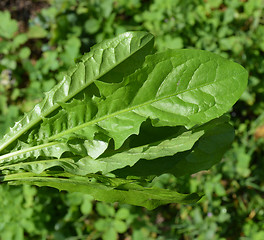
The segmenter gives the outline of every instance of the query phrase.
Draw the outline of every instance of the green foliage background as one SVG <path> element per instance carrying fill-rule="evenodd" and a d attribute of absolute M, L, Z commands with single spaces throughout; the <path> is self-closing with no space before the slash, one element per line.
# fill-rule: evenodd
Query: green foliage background
<path fill-rule="evenodd" d="M 94 202 L 89 196 L 78 193 L 60 193 L 56 190 L 47 188 L 0 186 L 0 239 L 100 239 L 107 240 L 124 239 L 129 240 L 162 239 L 227 239 L 260 240 L 264 239 L 264 175 L 262 174 L 264 167 L 263 155 L 264 119 L 264 0 L 258 0 L 117 0 L 57 0 L 43 1 L 31 0 L 32 6 L 45 3 L 43 8 L 31 15 L 25 29 L 21 29 L 21 22 L 15 21 L 14 7 L 0 12 L 0 137 L 18 119 L 22 112 L 29 110 L 43 97 L 43 93 L 56 84 L 60 71 L 65 69 L 97 42 L 129 30 L 147 30 L 156 36 L 156 50 L 162 50 L 169 48 L 196 48 L 214 52 L 240 63 L 248 70 L 250 75 L 248 89 L 230 112 L 232 121 L 236 129 L 236 139 L 233 146 L 220 163 L 209 171 L 178 179 L 168 175 L 164 175 L 155 180 L 155 185 L 177 190 L 182 192 L 205 191 L 205 196 L 197 205 L 181 205 L 173 204 L 161 207 L 153 211 L 148 211 L 143 208 L 125 205 Z"/>

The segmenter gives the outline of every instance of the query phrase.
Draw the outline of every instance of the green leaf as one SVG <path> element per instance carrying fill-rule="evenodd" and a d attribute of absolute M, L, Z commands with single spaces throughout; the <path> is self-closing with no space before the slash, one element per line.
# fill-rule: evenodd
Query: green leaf
<path fill-rule="evenodd" d="M 115 214 L 115 210 L 113 206 L 110 206 L 104 203 L 99 203 L 96 205 L 96 209 L 97 213 L 101 216 L 108 217 L 113 217 Z"/>
<path fill-rule="evenodd" d="M 126 166 L 132 166 L 141 159 L 152 160 L 161 157 L 168 156 L 172 156 L 178 152 L 185 151 L 191 149 L 193 145 L 203 133 L 202 131 L 193 134 L 190 132 L 186 132 L 174 138 L 154 143 L 132 148 L 126 151 L 119 152 L 107 157 L 101 157 L 94 159 L 88 157 L 80 159 L 76 164 L 78 167 L 76 174 L 84 175 L 90 173 L 95 173 L 99 171 L 104 174 L 112 171 L 118 169 L 122 168 Z"/>
<path fill-rule="evenodd" d="M 126 223 L 118 219 L 115 219 L 113 223 L 114 225 L 114 227 L 118 233 L 122 233 L 126 232 L 127 228 L 127 227 Z"/>
<path fill-rule="evenodd" d="M 120 220 L 124 220 L 128 218 L 130 214 L 129 210 L 126 208 L 122 208 L 118 209 L 118 210 L 115 215 L 115 218 Z"/>
<path fill-rule="evenodd" d="M 149 209 L 153 209 L 161 205 L 172 203 L 188 203 L 188 204 L 197 202 L 203 195 L 195 193 L 189 194 L 181 194 L 174 191 L 156 188 L 151 188 L 143 187 L 137 184 L 131 183 L 126 183 L 115 188 L 101 184 L 92 182 L 86 177 L 80 177 L 76 179 L 68 178 L 63 178 L 55 177 L 55 174 L 44 174 L 36 176 L 30 173 L 20 173 L 18 174 L 9 175 L 4 177 L 3 181 L 15 181 L 12 183 L 17 184 L 26 183 L 35 185 L 40 186 L 48 186 L 56 188 L 60 190 L 60 191 L 65 190 L 71 192 L 80 192 L 88 194 L 94 197 L 95 200 L 110 202 L 115 202 L 126 203 L 134 205 L 141 206 L 145 207 Z"/>
<path fill-rule="evenodd" d="M 11 19 L 11 16 L 9 12 L 7 11 L 0 11 L 0 36 L 8 39 L 12 38 L 17 30 L 18 30 L 18 23 L 14 20 Z"/>
<path fill-rule="evenodd" d="M 239 65 L 215 54 L 199 50 L 171 50 L 151 55 L 153 40 L 152 35 L 141 32 L 129 32 L 101 43 L 92 48 L 90 53 L 83 56 L 76 65 L 65 74 L 63 80 L 48 93 L 42 102 L 20 120 L 4 137 L 0 143 L 0 151 L 4 151 L 0 158 L 1 180 L 16 184 L 26 183 L 57 188 L 61 190 L 83 192 L 91 195 L 98 200 L 113 202 L 117 201 L 146 207 L 152 209 L 162 204 L 178 202 L 183 203 L 194 203 L 200 199 L 200 194 L 183 194 L 163 189 L 143 187 L 154 178 L 164 173 L 172 173 L 177 177 L 207 169 L 221 160 L 224 153 L 230 146 L 234 137 L 233 128 L 228 124 L 229 118 L 223 116 L 240 97 L 247 84 L 247 71 Z M 54 67 L 48 59 L 37 63 L 37 68 L 47 72 Z M 76 51 L 66 47 L 66 52 L 60 56 L 78 56 Z M 49 56 L 57 63 L 57 54 L 50 51 Z M 124 228 L 122 222 L 118 231 L 122 232 Z M 80 41 L 76 38 L 70 45 Z"/>
<path fill-rule="evenodd" d="M 139 134 L 140 124 L 150 117 L 154 126 L 183 126 L 190 128 L 198 124 L 202 124 L 222 115 L 229 110 L 234 103 L 238 100 L 244 90 L 247 83 L 247 73 L 245 69 L 239 65 L 212 53 L 198 50 L 172 50 L 157 54 L 148 56 L 143 68 L 125 78 L 124 82 L 111 90 L 104 90 L 110 86 L 96 80 L 99 92 L 104 92 L 106 99 L 101 98 L 85 99 L 62 105 L 63 109 L 55 116 L 49 119 L 45 119 L 38 133 L 39 136 L 35 136 L 37 141 L 44 138 L 50 141 L 57 139 L 64 141 L 73 138 L 85 138 L 92 139 L 96 133 L 100 132 L 114 139 L 116 149 L 120 148 L 126 139 L 133 134 Z M 87 109 L 80 111 L 73 106 L 80 106 L 87 105 Z"/>
<path fill-rule="evenodd" d="M 12 51 L 15 51 L 16 49 L 17 48 L 21 45 L 25 43 L 26 43 L 26 42 L 28 39 L 26 34 L 20 34 L 16 36 L 15 37 L 12 42 Z"/>
<path fill-rule="evenodd" d="M 64 53 L 63 51 L 61 55 L 60 53 L 60 57 L 65 64 L 66 65 L 71 65 L 74 61 L 74 60 L 78 55 L 80 50 L 81 42 L 78 38 L 73 37 L 69 39 L 64 43 Z"/>
<path fill-rule="evenodd" d="M 18 155 L 11 161 L 10 156 L 11 158 L 12 153 L 4 159 L 8 159 L 9 164 L 0 168 L 0 170 L 8 169 L 11 170 L 15 170 L 24 169 L 36 173 L 40 173 L 49 168 L 56 166 L 60 166 L 67 172 L 78 175 L 83 175 L 100 172 L 104 174 L 108 173 L 114 170 L 122 168 L 126 166 L 132 166 L 141 159 L 151 160 L 156 158 L 175 155 L 176 153 L 186 151 L 192 148 L 195 143 L 204 133 L 203 129 L 188 131 L 181 129 L 177 131 L 174 127 L 169 130 L 174 134 L 165 140 L 161 138 L 157 141 L 133 147 L 119 151 L 111 153 L 106 156 L 99 157 L 95 159 L 91 157 L 85 157 L 78 160 L 76 159 L 67 158 L 35 161 L 31 162 L 24 162 L 10 165 L 10 163 L 14 163 L 19 160 L 36 155 L 36 153 L 44 155 L 54 156 L 59 158 L 62 152 L 67 150 L 71 150 L 67 148 L 74 147 L 69 144 L 57 143 L 55 146 L 58 151 L 42 154 L 42 151 L 53 149 L 48 147 L 34 152 L 25 150 L 25 155 Z M 78 145 L 71 151 L 80 155 L 82 152 L 77 147 Z M 87 146 L 87 152 L 92 151 Z M 96 146 L 98 150 L 100 150 L 100 146 Z M 138 138 L 133 141 L 140 141 Z M 105 150 L 106 145 L 101 152 Z M 5 163 L 3 159 L 1 163 Z M 153 131 L 152 136 L 153 138 Z"/>
<path fill-rule="evenodd" d="M 107 141 L 95 140 L 92 141 L 86 140 L 82 141 L 71 141 L 67 143 L 57 142 L 52 142 L 44 144 L 33 146 L 24 143 L 19 141 L 15 149 L 11 152 L 7 154 L 0 156 L 0 166 L 6 163 L 11 164 L 17 163 L 27 159 L 26 165 L 30 159 L 36 159 L 40 156 L 44 156 L 60 158 L 63 153 L 69 152 L 78 156 L 84 157 L 88 155 L 94 158 L 96 158 L 102 154 L 106 150 L 107 146 Z M 52 165 L 48 162 L 48 166 Z M 38 165 L 38 170 L 40 164 L 36 164 Z M 43 167 L 46 166 L 45 162 Z M 30 166 L 33 167 L 35 166 Z"/>
<path fill-rule="evenodd" d="M 107 229 L 103 231 L 105 231 L 103 235 L 102 236 L 102 240 L 116 240 L 118 237 L 118 235 L 114 228 L 110 228 L 110 227 Z"/>
<path fill-rule="evenodd" d="M 89 199 L 89 195 L 87 195 L 84 199 L 80 207 L 80 209 L 82 213 L 82 214 L 87 215 L 91 213 L 93 208 L 93 205 L 90 198 Z"/>
<path fill-rule="evenodd" d="M 127 32 L 129 33 L 122 34 L 112 39 L 104 41 L 94 46 L 89 53 L 83 56 L 78 64 L 67 72 L 64 76 L 62 81 L 46 94 L 46 96 L 40 104 L 37 104 L 33 110 L 25 115 L 4 137 L 0 143 L 0 152 L 16 140 L 30 129 L 39 123 L 44 118 L 60 107 L 59 102 L 66 102 L 91 84 L 97 79 L 101 78 L 118 66 L 124 62 L 131 63 L 125 67 L 126 74 L 133 72 L 144 60 L 145 55 L 151 51 L 153 43 L 153 36 L 147 33 L 141 32 Z"/>
<path fill-rule="evenodd" d="M 23 47 L 19 52 L 19 57 L 22 59 L 30 58 L 29 57 L 31 53 L 31 52 L 30 48 L 26 47 Z"/>
<path fill-rule="evenodd" d="M 185 175 L 189 175 L 198 172 L 202 170 L 207 170 L 222 159 L 223 154 L 230 148 L 234 138 L 234 132 L 233 127 L 229 124 L 225 122 L 214 120 L 212 124 L 208 124 L 208 128 L 205 130 L 205 134 L 200 138 L 191 150 L 175 154 L 175 155 L 171 157 L 167 157 L 157 158 L 151 161 L 147 161 L 143 159 L 139 161 L 132 167 L 127 167 L 114 171 L 114 174 L 120 177 L 127 178 L 155 176 L 158 176 L 164 173 L 170 173 L 178 177 Z"/>
<path fill-rule="evenodd" d="M 39 38 L 43 38 L 47 36 L 48 32 L 47 34 L 47 31 L 40 26 L 36 25 L 32 25 L 31 27 L 30 25 L 29 31 L 27 33 L 28 38 L 33 39 Z"/>
<path fill-rule="evenodd" d="M 100 28 L 101 22 L 99 18 L 99 20 L 97 19 L 92 18 L 90 19 L 89 19 L 85 22 L 84 27 L 86 32 L 90 34 L 93 34 L 97 32 Z"/>

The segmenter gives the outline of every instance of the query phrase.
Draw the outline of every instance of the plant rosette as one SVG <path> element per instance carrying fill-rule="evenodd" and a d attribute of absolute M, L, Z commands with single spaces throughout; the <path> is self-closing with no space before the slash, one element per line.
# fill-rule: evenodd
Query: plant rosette
<path fill-rule="evenodd" d="M 43 101 L 38 104 L 10 129 L 0 142 L 0 161 L 1 181 L 16 184 L 26 183 L 41 186 L 49 186 L 62 190 L 86 193 L 101 201 L 127 203 L 153 209 L 163 204 L 174 203 L 196 203 L 203 195 L 199 193 L 183 194 L 171 190 L 147 186 L 155 177 L 168 172 L 177 177 L 208 169 L 221 160 L 224 153 L 230 147 L 234 137 L 233 127 L 228 123 L 229 119 L 225 114 L 236 102 L 246 88 L 248 75 L 246 70 L 238 64 L 210 52 L 190 49 L 168 50 L 163 52 L 153 53 L 154 38 L 151 34 L 144 32 L 127 32 L 112 39 L 106 40 L 96 45 L 75 64 L 64 76 L 60 83 L 47 92 Z"/>

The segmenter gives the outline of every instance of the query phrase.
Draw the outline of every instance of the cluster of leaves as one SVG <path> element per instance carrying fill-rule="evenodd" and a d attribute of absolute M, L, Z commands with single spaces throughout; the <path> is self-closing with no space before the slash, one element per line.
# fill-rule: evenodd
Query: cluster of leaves
<path fill-rule="evenodd" d="M 3 173 L 2 180 L 17 183 L 27 182 L 41 186 L 50 186 L 62 190 L 83 192 L 90 194 L 97 200 L 128 203 L 153 209 L 160 205 L 173 202 L 184 203 L 193 203 L 200 199 L 199 194 L 186 195 L 163 189 L 142 187 L 144 183 L 164 173 L 170 173 L 177 177 L 207 169 L 219 161 L 233 140 L 233 131 L 226 117 L 221 117 L 239 98 L 247 85 L 247 72 L 243 67 L 214 54 L 198 50 L 170 50 L 151 55 L 153 44 L 153 35 L 143 32 L 127 32 L 112 39 L 104 41 L 92 47 L 90 52 L 83 56 L 63 77 L 62 81 L 48 92 L 44 99 L 11 128 L 0 142 L 0 169 Z M 63 171 L 53 169 L 59 166 Z"/>
<path fill-rule="evenodd" d="M 31 23 L 27 31 L 22 33 L 18 33 L 19 23 L 12 19 L 8 11 L 0 12 L 0 19 L 1 23 L 0 28 L 0 57 L 1 55 L 0 66 L 1 77 L 0 80 L 0 127 L 0 136 L 4 136 L 5 129 L 12 126 L 12 122 L 16 120 L 21 113 L 29 111 L 34 105 L 42 99 L 43 93 L 51 89 L 56 83 L 58 78 L 57 73 L 61 70 L 68 68 L 80 54 L 80 44 L 78 39 L 72 39 L 66 43 L 62 42 L 54 51 L 53 46 L 50 42 L 43 44 L 49 36 L 48 31 L 41 25 L 37 19 Z"/>
<path fill-rule="evenodd" d="M 12 70 L 12 79 L 7 90 L 1 90 L 0 98 L 6 95 L 8 100 L 0 108 L 0 136 L 4 131 L 17 117 L 20 111 L 28 111 L 41 96 L 42 92 L 50 89 L 54 84 L 57 78 L 56 71 L 68 65 L 67 58 L 62 58 L 63 52 L 78 49 L 83 53 L 88 51 L 94 43 L 128 30 L 147 30 L 156 36 L 156 48 L 163 51 L 166 47 L 175 48 L 198 48 L 212 51 L 234 60 L 245 66 L 250 73 L 248 90 L 242 95 L 242 99 L 233 108 L 232 115 L 237 134 L 236 142 L 220 164 L 210 170 L 209 174 L 203 173 L 191 177 L 177 178 L 167 175 L 160 176 L 155 183 L 158 187 L 177 189 L 182 192 L 205 191 L 206 196 L 198 205 L 185 207 L 174 205 L 151 212 L 132 207 L 130 212 L 141 225 L 130 224 L 128 234 L 136 232 L 132 239 L 163 239 L 174 238 L 197 239 L 239 239 L 263 239 L 264 235 L 263 223 L 264 217 L 262 196 L 264 179 L 261 170 L 263 166 L 263 115 L 263 83 L 262 79 L 263 71 L 263 0 L 252 0 L 242 1 L 232 0 L 202 1 L 198 0 L 182 1 L 169 0 L 163 1 L 118 0 L 112 1 L 107 0 L 79 1 L 53 0 L 49 8 L 43 9 L 36 18 L 30 20 L 30 27 L 35 27 L 43 29 L 47 32 L 45 37 L 30 40 L 32 54 L 30 56 L 32 66 L 28 73 L 17 59 L 17 68 Z M 75 211 L 75 215 L 64 221 L 68 227 L 58 228 L 55 236 L 65 233 L 64 237 L 91 233 L 82 217 L 82 212 Z M 46 204 L 44 210 L 55 220 L 57 216 L 62 218 L 67 213 L 60 213 L 59 209 L 49 209 Z M 60 210 L 71 203 L 57 200 L 63 196 L 54 194 L 50 197 L 57 201 Z M 11 97 L 14 92 L 19 92 L 20 96 L 18 100 L 13 101 Z M 38 61 L 45 62 L 36 71 L 34 70 Z M 13 188 L 8 191 L 2 190 L 5 196 L 12 194 Z M 69 225 L 75 226 L 76 221 L 80 224 L 78 228 L 72 229 Z M 27 42 L 16 49 L 18 53 L 23 46 L 29 46 Z M 46 227 L 52 235 L 55 223 L 50 228 Z M 44 66 L 54 67 L 44 73 Z M 7 71 L 2 72 L 0 82 L 6 75 Z M 78 39 L 80 44 L 69 45 Z M 21 205 L 17 205 L 17 209 L 23 210 Z M 14 189 L 14 193 L 19 192 L 20 188 Z M 122 209 L 129 206 L 118 205 Z M 98 212 L 95 207 L 91 213 Z M 33 78 L 31 72 L 37 72 Z M 0 55 L 6 57 L 8 53 Z M 23 74 L 23 81 L 19 80 Z M 0 87 L 7 86 L 1 83 Z M 44 221 L 45 217 L 38 221 Z M 2 227 L 1 232 L 6 230 Z"/>

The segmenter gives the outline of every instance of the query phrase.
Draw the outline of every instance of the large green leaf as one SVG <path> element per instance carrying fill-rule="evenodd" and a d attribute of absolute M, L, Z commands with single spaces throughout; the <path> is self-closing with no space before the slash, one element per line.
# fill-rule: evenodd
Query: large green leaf
<path fill-rule="evenodd" d="M 39 123 L 47 116 L 60 107 L 59 103 L 63 103 L 69 100 L 91 84 L 96 80 L 100 78 L 106 81 L 111 77 L 116 76 L 116 73 L 119 72 L 119 80 L 123 78 L 124 76 L 133 72 L 142 64 L 146 55 L 149 54 L 152 49 L 153 43 L 153 35 L 143 32 L 127 32 L 109 40 L 106 40 L 94 46 L 89 53 L 83 56 L 78 63 L 65 74 L 62 81 L 46 94 L 46 96 L 42 102 L 36 105 L 32 111 L 28 113 L 18 122 L 15 125 L 4 137 L 0 142 L 0 152 L 16 140 L 22 135 Z M 110 72 L 113 72 L 112 76 Z"/>
<path fill-rule="evenodd" d="M 101 81 L 95 80 L 99 91 L 104 93 L 101 98 L 96 97 L 90 98 L 90 94 L 84 94 L 81 99 L 74 99 L 68 103 L 60 103 L 61 109 L 56 115 L 49 118 L 44 118 L 40 128 L 32 131 L 27 140 L 32 147 L 28 149 L 22 148 L 23 155 L 16 151 L 13 155 L 22 160 L 29 156 L 36 157 L 41 155 L 55 157 L 59 154 L 47 155 L 44 150 L 49 143 L 49 153 L 62 153 L 70 148 L 67 141 L 74 139 L 81 141 L 90 141 L 92 145 L 100 147 L 98 153 L 94 155 L 87 151 L 87 155 L 98 157 L 106 148 L 107 142 L 103 142 L 100 138 L 95 140 L 95 134 L 99 132 L 104 135 L 105 140 L 109 137 L 114 139 L 116 148 L 119 148 L 130 135 L 139 133 L 140 125 L 149 117 L 155 126 L 172 126 L 183 125 L 187 127 L 205 123 L 225 113 L 238 99 L 245 87 L 247 80 L 247 73 L 244 68 L 219 56 L 208 52 L 197 50 L 171 50 L 166 52 L 148 56 L 143 68 L 130 75 L 120 84 L 109 86 L 107 76 Z M 4 161 L 12 161 L 8 155 L 0 157 Z M 38 144 L 44 139 L 47 143 Z M 36 150 L 34 146 L 37 142 L 38 146 Z"/>
<path fill-rule="evenodd" d="M 41 139 L 66 141 L 73 138 L 89 139 L 93 139 L 95 133 L 100 132 L 114 139 L 116 148 L 119 148 L 130 135 L 139 133 L 140 125 L 149 117 L 155 126 L 173 126 L 182 125 L 189 128 L 198 124 L 202 124 L 222 115 L 236 102 L 244 90 L 247 83 L 247 73 L 245 69 L 239 65 L 212 53 L 198 50 L 171 50 L 157 54 L 148 56 L 143 68 L 128 76 L 121 85 L 106 98 L 98 98 L 78 100 L 74 100 L 70 103 L 63 104 L 63 108 L 58 114 L 51 118 L 45 119 L 39 130 L 34 138 L 37 140 Z M 105 92 L 108 86 L 96 81 L 99 92 Z"/>
<path fill-rule="evenodd" d="M 172 203 L 196 203 L 202 196 L 202 194 L 193 193 L 191 194 L 182 194 L 174 191 L 157 188 L 151 188 L 143 187 L 130 181 L 124 181 L 118 182 L 115 178 L 113 184 L 109 178 L 109 185 L 102 184 L 98 183 L 87 177 L 67 178 L 69 176 L 64 174 L 62 178 L 54 176 L 55 174 L 50 175 L 45 173 L 41 175 L 36 176 L 30 173 L 18 173 L 20 174 L 15 174 L 4 177 L 3 181 L 8 181 L 15 184 L 27 183 L 39 186 L 48 186 L 56 188 L 60 190 L 65 190 L 71 192 L 80 192 L 88 194 L 94 197 L 95 200 L 110 202 L 117 202 L 130 204 L 145 207 L 149 209 L 153 209 L 161 205 Z"/>
<path fill-rule="evenodd" d="M 230 109 L 232 105 L 236 102 L 244 90 L 247 83 L 247 71 L 239 65 L 214 54 L 208 52 L 197 50 L 172 50 L 156 54 L 148 57 L 142 69 L 127 77 L 125 86 L 117 90 L 104 101 L 99 102 L 98 107 L 98 112 L 94 119 L 90 122 L 85 123 L 65 132 L 60 133 L 55 137 L 62 137 L 73 131 L 78 134 L 86 127 L 96 125 L 108 132 L 108 135 L 114 139 L 116 144 L 116 148 L 120 147 L 125 139 L 132 134 L 138 134 L 140 125 L 145 119 L 150 118 L 155 126 L 173 126 L 182 125 L 189 128 L 195 125 L 205 123 L 212 119 L 220 116 Z"/>

